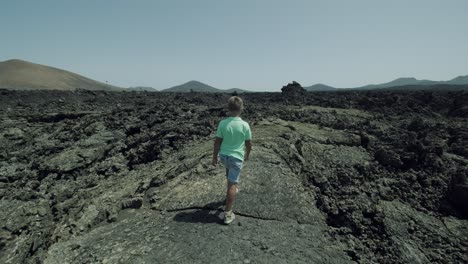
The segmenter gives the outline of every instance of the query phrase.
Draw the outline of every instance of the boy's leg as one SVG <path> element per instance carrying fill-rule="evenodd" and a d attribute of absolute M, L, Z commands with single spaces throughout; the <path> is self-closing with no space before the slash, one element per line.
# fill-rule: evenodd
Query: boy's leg
<path fill-rule="evenodd" d="M 228 177 L 229 173 L 229 171 L 226 167 L 226 180 L 227 180 L 226 184 L 226 188 L 229 188 L 229 181 Z M 237 185 L 236 192 L 240 192 L 238 190 L 238 186 Z"/>
<path fill-rule="evenodd" d="M 239 180 L 240 175 L 240 171 L 242 168 L 242 161 L 234 158 L 230 158 L 229 160 L 228 158 L 228 165 L 229 171 L 227 179 L 228 181 L 226 204 L 225 211 L 229 213 L 232 209 L 233 205 L 237 192 L 237 188 Z"/>
<path fill-rule="evenodd" d="M 228 190 L 229 186 L 229 178 L 228 180 L 229 171 L 227 167 L 226 169 L 226 190 Z"/>
<path fill-rule="evenodd" d="M 229 212 L 230 211 L 232 210 L 233 204 L 236 196 L 237 190 L 237 183 L 235 183 L 228 181 L 227 195 L 225 211 Z"/>

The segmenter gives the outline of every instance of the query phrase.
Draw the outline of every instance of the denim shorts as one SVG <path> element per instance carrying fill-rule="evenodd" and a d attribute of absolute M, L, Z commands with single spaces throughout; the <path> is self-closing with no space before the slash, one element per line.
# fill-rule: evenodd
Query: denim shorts
<path fill-rule="evenodd" d="M 234 157 L 221 154 L 219 155 L 221 163 L 226 167 L 226 173 L 228 181 L 234 183 L 238 183 L 239 181 L 241 170 L 243 165 L 243 161 L 239 159 Z"/>

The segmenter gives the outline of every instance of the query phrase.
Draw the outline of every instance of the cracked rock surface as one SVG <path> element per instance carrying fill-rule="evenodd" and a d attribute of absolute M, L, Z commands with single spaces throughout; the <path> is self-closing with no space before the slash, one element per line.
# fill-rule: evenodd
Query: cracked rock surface
<path fill-rule="evenodd" d="M 468 124 L 466 112 L 468 92 L 442 93 L 432 92 L 396 93 L 390 92 L 308 93 L 301 97 L 283 97 L 279 94 L 245 94 L 246 110 L 243 116 L 252 126 L 254 147 L 250 160 L 245 163 L 234 208 L 236 219 L 230 226 L 222 225 L 221 216 L 225 198 L 226 178 L 221 164 L 216 168 L 210 166 L 214 133 L 218 121 L 225 116 L 223 106 L 229 95 L 218 94 L 122 93 L 86 91 L 64 92 L 55 91 L 29 92 L 0 90 L 0 195 L 0 263 L 359 263 L 467 263 L 468 230 L 466 192 L 468 169 Z"/>
<path fill-rule="evenodd" d="M 205 154 L 212 150 L 212 141 L 199 143 L 177 154 L 174 160 L 169 159 L 169 163 L 174 164 L 177 175 L 154 191 L 149 184 L 142 186 L 158 199 L 149 200 L 142 211 L 153 209 L 154 212 L 140 213 L 135 217 L 134 213 L 127 212 L 111 227 L 107 226 L 99 227 L 93 233 L 62 243 L 56 243 L 50 248 L 46 263 L 59 263 L 65 259 L 70 262 L 76 262 L 84 252 L 95 252 L 90 257 L 91 261 L 129 262 L 134 261 L 138 263 L 199 262 L 235 262 L 247 259 L 255 263 L 269 263 L 277 261 L 300 263 L 350 263 L 351 259 L 346 255 L 342 242 L 334 241 L 328 234 L 325 218 L 315 204 L 313 190 L 305 190 L 300 177 L 292 171 L 285 159 L 278 153 L 280 148 L 289 148 L 289 142 L 279 136 L 292 130 L 289 126 L 263 121 L 252 130 L 257 137 L 255 152 L 242 171 L 240 189 L 234 210 L 237 215 L 236 221 L 230 226 L 223 226 L 220 213 L 224 204 L 226 179 L 223 168 L 209 168 L 210 157 Z M 317 127 L 298 124 L 305 131 L 313 132 Z M 110 251 L 117 245 L 122 247 L 108 257 Z M 90 250 L 90 246 L 99 246 L 99 251 Z M 274 145 L 270 144 L 277 138 L 280 138 Z M 81 246 L 79 250 L 74 250 L 77 244 Z M 283 123 L 293 127 L 295 123 Z M 148 242 L 140 241 L 144 237 Z M 187 162 L 180 157 L 187 157 Z M 96 242 L 101 240 L 106 244 Z M 116 244 L 108 243 L 113 240 Z M 127 241 L 122 244 L 118 241 Z"/>

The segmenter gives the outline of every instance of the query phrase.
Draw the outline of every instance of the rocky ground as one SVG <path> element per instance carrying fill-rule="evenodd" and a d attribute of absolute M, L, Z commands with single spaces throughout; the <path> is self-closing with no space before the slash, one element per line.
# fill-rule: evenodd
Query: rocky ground
<path fill-rule="evenodd" d="M 224 104 L 230 95 L 192 93 L 182 94 L 131 92 L 52 91 L 30 92 L 0 90 L 0 263 L 354 263 L 466 263 L 468 243 L 468 92 L 362 92 L 310 93 L 298 96 L 283 96 L 278 93 L 256 93 L 243 95 L 247 107 L 243 117 L 253 129 L 253 152 L 242 173 L 239 195 L 235 205 L 236 221 L 225 227 L 219 217 L 224 202 L 225 180 L 222 167 L 210 167 L 212 145 L 217 122 L 225 115 Z"/>

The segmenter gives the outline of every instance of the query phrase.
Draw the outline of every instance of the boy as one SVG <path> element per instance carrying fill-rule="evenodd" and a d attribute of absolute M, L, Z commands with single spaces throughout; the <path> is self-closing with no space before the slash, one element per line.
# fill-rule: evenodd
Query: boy
<path fill-rule="evenodd" d="M 236 218 L 232 210 L 233 204 L 238 191 L 237 186 L 239 182 L 240 173 L 242 168 L 243 161 L 248 161 L 252 145 L 251 142 L 251 131 L 248 123 L 244 121 L 240 118 L 240 115 L 243 110 L 243 102 L 241 98 L 237 96 L 231 96 L 228 101 L 228 105 L 229 117 L 221 121 L 218 126 L 214 145 L 212 165 L 216 166 L 218 162 L 218 154 L 221 161 L 226 168 L 227 186 L 227 194 L 224 218 L 224 223 L 229 224 Z M 244 146 L 247 149 L 244 156 Z"/>

